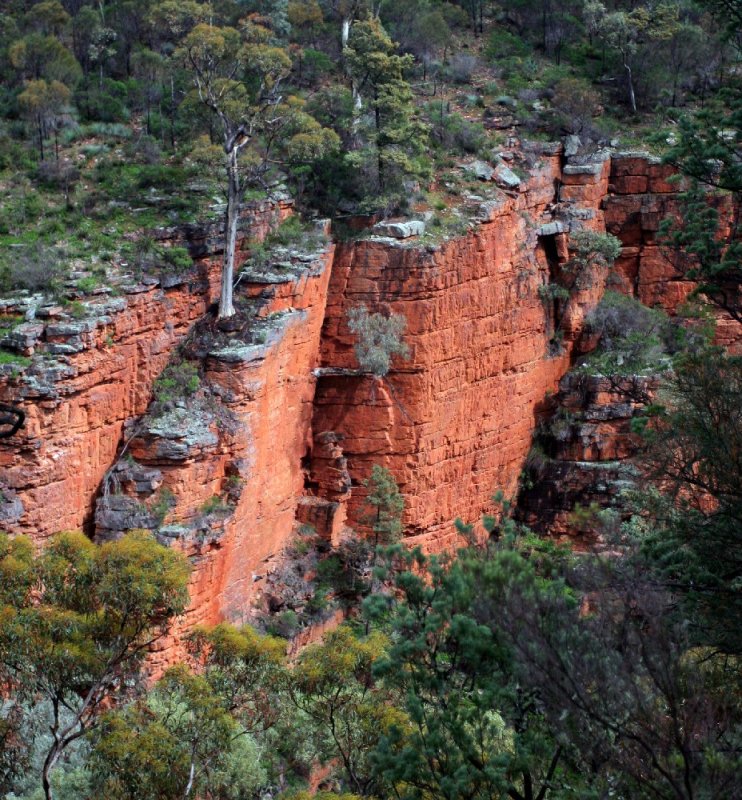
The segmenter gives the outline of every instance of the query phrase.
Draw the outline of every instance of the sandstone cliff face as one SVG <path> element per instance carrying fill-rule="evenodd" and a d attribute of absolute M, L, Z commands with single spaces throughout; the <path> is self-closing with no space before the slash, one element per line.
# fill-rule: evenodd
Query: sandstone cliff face
<path fill-rule="evenodd" d="M 119 297 L 93 301 L 83 320 L 55 318 L 56 309 L 43 309 L 17 333 L 19 349 L 45 351 L 18 377 L 6 368 L 0 388 L 2 399 L 20 399 L 30 417 L 21 437 L 0 443 L 3 528 L 31 533 L 38 541 L 60 529 L 82 527 L 104 539 L 136 526 L 148 528 L 189 554 L 195 566 L 187 624 L 248 616 L 272 557 L 290 541 L 297 522 L 310 524 L 334 543 L 358 519 L 365 479 L 376 462 L 391 468 L 407 499 L 405 522 L 409 541 L 436 550 L 455 544 L 454 519 L 477 522 L 499 488 L 513 494 L 549 391 L 555 389 L 579 347 L 584 317 L 603 295 L 605 275 L 595 273 L 559 307 L 539 289 L 552 282 L 569 255 L 569 231 L 581 225 L 616 233 L 625 245 L 619 265 L 629 290 L 650 302 L 660 297 L 672 311 L 691 288 L 667 271 L 658 272 L 657 222 L 673 199 L 665 168 L 632 156 L 597 156 L 588 163 L 563 163 L 560 148 L 547 146 L 531 153 L 531 177 L 494 200 L 465 199 L 468 232 L 445 241 L 367 236 L 305 257 L 282 274 L 248 276 L 239 288 L 252 313 L 255 337 L 203 346 L 203 321 L 188 340 L 183 353 L 201 364 L 202 386 L 195 396 L 171 408 L 149 407 L 154 380 L 216 295 L 218 232 L 189 232 L 195 271 L 174 285 L 135 285 Z M 358 373 L 346 313 L 357 305 L 404 315 L 410 356 L 382 380 Z M 250 225 L 262 235 L 290 210 L 286 205 L 256 209 Z M 593 448 L 611 440 L 611 419 L 595 429 Z"/>
<path fill-rule="evenodd" d="M 196 330 L 184 353 L 197 353 L 204 370 L 200 389 L 190 397 L 180 398 L 165 408 L 156 402 L 134 426 L 125 451 L 108 476 L 96 510 L 96 538 L 103 540 L 135 528 L 153 529 L 159 539 L 187 552 L 194 566 L 190 588 L 192 603 L 183 625 L 250 617 L 250 603 L 266 573 L 265 561 L 285 545 L 293 529 L 297 501 L 305 481 L 301 463 L 307 449 L 319 345 L 333 249 L 330 245 L 287 274 L 253 275 L 242 281 L 241 290 L 256 299 L 246 313 L 248 333 L 212 338 L 208 331 Z"/>
<path fill-rule="evenodd" d="M 3 400 L 18 402 L 27 414 L 26 425 L 12 441 L 0 441 L 0 486 L 10 503 L 0 503 L 0 524 L 6 531 L 27 533 L 39 542 L 56 531 L 91 527 L 94 500 L 104 474 L 112 464 L 120 444 L 125 422 L 145 412 L 151 397 L 153 383 L 167 363 L 173 349 L 208 308 L 216 294 L 220 259 L 218 226 L 161 233 L 163 239 L 188 245 L 195 259 L 192 272 L 160 281 L 122 283 L 119 297 L 94 297 L 83 305 L 83 319 L 66 314 L 61 306 L 43 306 L 43 298 L 31 298 L 21 302 L 0 300 L 0 313 L 23 313 L 31 320 L 13 331 L 18 351 L 34 357 L 30 366 L 20 371 L 11 364 L 0 368 L 0 394 Z M 256 205 L 247 209 L 243 228 L 259 240 L 292 209 L 289 203 Z"/>
<path fill-rule="evenodd" d="M 677 193 L 682 190 L 683 184 L 672 178 L 673 168 L 643 154 L 626 153 L 614 155 L 611 160 L 610 181 L 604 203 L 606 230 L 619 238 L 623 245 L 623 251 L 616 263 L 616 270 L 624 279 L 623 290 L 635 296 L 643 303 L 651 307 L 659 306 L 674 316 L 697 285 L 681 275 L 671 254 L 662 245 L 658 233 L 663 219 L 673 217 L 682 225 L 682 215 L 677 202 Z M 739 350 L 742 345 L 742 330 L 739 324 L 726 313 L 716 312 L 717 343 L 734 350 Z M 732 210 L 722 202 L 720 212 L 722 221 Z"/>
<path fill-rule="evenodd" d="M 499 489 L 512 494 L 531 442 L 536 410 L 567 369 L 586 309 L 591 308 L 603 292 L 602 276 L 572 298 L 564 315 L 565 340 L 562 347 L 550 353 L 550 318 L 538 289 L 549 281 L 559 259 L 566 257 L 564 235 L 576 218 L 601 229 L 600 202 L 607 190 L 609 161 L 603 160 L 562 173 L 559 155 L 546 152 L 521 190 L 497 203 L 484 204 L 470 234 L 435 246 L 406 245 L 378 237 L 339 246 L 333 271 L 322 343 L 322 364 L 329 372 L 318 382 L 312 431 L 324 460 L 324 442 L 330 435 L 342 450 L 353 487 L 348 510 L 349 519 L 357 522 L 364 493 L 361 484 L 376 462 L 391 468 L 406 498 L 405 523 L 409 541 L 437 550 L 454 544 L 454 519 L 475 522 L 492 507 L 492 495 Z M 353 340 L 346 323 L 348 310 L 359 304 L 404 315 L 407 322 L 405 337 L 411 356 L 384 379 L 336 373 L 354 368 Z M 561 204 L 555 205 L 555 185 L 563 178 Z"/>

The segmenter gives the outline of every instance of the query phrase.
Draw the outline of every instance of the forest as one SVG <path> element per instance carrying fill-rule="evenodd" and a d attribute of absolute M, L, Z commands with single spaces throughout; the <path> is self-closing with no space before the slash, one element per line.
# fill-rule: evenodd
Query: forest
<path fill-rule="evenodd" d="M 363 240 L 359 225 L 421 219 L 420 247 L 432 250 L 472 230 L 461 204 L 488 201 L 491 187 L 514 196 L 537 162 L 519 155 L 525 144 L 561 142 L 578 167 L 592 167 L 604 152 L 642 153 L 673 170 L 680 213 L 657 216 L 656 240 L 679 279 L 694 286 L 673 313 L 643 304 L 609 280 L 625 247 L 612 233 L 573 229 L 561 278 L 537 289 L 549 319 L 547 360 L 567 355 L 578 387 L 598 376 L 637 409 L 630 428 L 640 480 L 615 491 L 609 504 L 574 505 L 568 523 L 591 536 L 574 545 L 526 524 L 522 498 L 537 489 L 575 420 L 561 411 L 538 427 L 514 495 L 491 485 L 492 510 L 475 523 L 456 521 L 456 547 L 434 553 L 405 541 L 407 498 L 392 469 L 377 463 L 363 482 L 357 535 L 331 547 L 308 525 L 297 526 L 280 573 L 281 599 L 254 617 L 183 628 L 194 561 L 147 530 L 133 530 L 100 544 L 82 531 L 59 531 L 42 542 L 0 528 L 0 797 L 10 800 L 310 800 L 742 800 L 742 350 L 717 335 L 742 324 L 742 6 L 737 0 L 104 0 L 5 0 L 0 18 L 0 296 L 44 299 L 63 324 L 84 325 L 88 300 L 120 298 L 128 286 L 185 281 L 193 262 L 187 245 L 165 245 L 162 230 L 209 224 L 220 233 L 218 291 L 207 313 L 209 330 L 225 337 L 242 325 L 250 302 L 238 289 L 245 266 L 264 270 L 273 249 L 318 248 L 317 220 L 329 218 L 335 243 Z M 381 385 L 411 354 L 401 316 L 359 306 L 347 314 L 357 365 Z M 206 386 L 205 358 L 171 362 L 152 387 L 160 413 L 181 409 Z M 590 349 L 565 351 L 569 300 L 598 274 L 609 288 L 584 318 Z M 31 362 L 17 336 L 32 317 L 0 313 L 0 381 L 14 382 Z M 247 207 L 291 198 L 296 212 L 261 241 L 240 227 Z M 243 488 L 236 472 L 225 495 L 201 506 L 201 519 L 218 519 Z M 151 658 L 178 637 L 183 659 L 153 672 Z M 162 491 L 148 512 L 162 524 L 175 500 Z M 323 634 L 292 644 L 316 625 Z"/>

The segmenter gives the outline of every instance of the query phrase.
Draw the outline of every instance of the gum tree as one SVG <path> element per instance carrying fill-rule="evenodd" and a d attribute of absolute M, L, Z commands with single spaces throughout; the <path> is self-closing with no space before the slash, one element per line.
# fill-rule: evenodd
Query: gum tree
<path fill-rule="evenodd" d="M 199 101 L 206 107 L 221 133 L 227 189 L 227 207 L 225 217 L 225 244 L 218 317 L 222 319 L 234 316 L 233 293 L 234 265 L 238 223 L 245 189 L 257 185 L 267 189 L 267 172 L 276 165 L 308 163 L 337 144 L 337 135 L 323 128 L 303 110 L 301 99 L 281 96 L 280 89 L 291 68 L 291 62 L 285 50 L 275 44 L 270 30 L 249 20 L 242 20 L 239 29 L 202 23 L 195 26 L 183 40 L 179 54 L 192 79 Z"/>
<path fill-rule="evenodd" d="M 67 748 L 97 726 L 99 710 L 137 675 L 143 659 L 151 645 L 164 634 L 171 620 L 183 611 L 187 602 L 188 565 L 183 556 L 158 544 L 148 533 L 134 532 L 117 541 L 98 547 L 80 533 L 59 534 L 40 555 L 34 555 L 32 543 L 22 537 L 12 539 L 0 534 L 0 682 L 14 687 L 19 709 L 25 700 L 33 705 L 45 699 L 51 706 L 50 743 L 43 762 L 41 779 L 45 798 L 53 800 L 51 774 Z"/>
<path fill-rule="evenodd" d="M 240 156 L 261 132 L 278 121 L 275 113 L 280 101 L 279 86 L 290 70 L 290 60 L 284 51 L 270 43 L 270 32 L 264 27 L 247 22 L 241 30 L 200 23 L 185 37 L 181 49 L 182 59 L 191 74 L 200 102 L 205 105 L 221 129 L 227 184 L 227 206 L 225 220 L 225 244 L 218 317 L 225 318 L 234 315 L 233 294 L 234 264 L 239 213 L 246 181 L 240 170 Z M 260 170 L 253 165 L 253 178 L 260 176 Z"/>

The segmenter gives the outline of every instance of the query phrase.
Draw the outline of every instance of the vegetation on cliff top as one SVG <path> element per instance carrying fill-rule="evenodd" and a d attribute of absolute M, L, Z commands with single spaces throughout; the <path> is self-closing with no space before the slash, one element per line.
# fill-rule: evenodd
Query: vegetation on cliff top
<path fill-rule="evenodd" d="M 107 286 L 111 269 L 128 265 L 122 243 L 165 225 L 226 215 L 231 243 L 238 207 L 247 198 L 271 196 L 287 185 L 303 206 L 330 213 L 434 207 L 440 201 L 427 193 L 444 190 L 444 205 L 455 204 L 461 156 L 497 159 L 508 134 L 548 137 L 577 133 L 588 150 L 616 138 L 626 146 L 646 130 L 674 128 L 683 108 L 702 103 L 733 86 L 735 43 L 702 5 L 690 3 L 509 3 L 432 0 L 369 2 L 229 0 L 215 4 L 158 0 L 92 2 L 14 1 L 5 4 L 0 21 L 0 179 L 4 193 L 0 243 L 0 284 L 4 291 L 16 288 L 67 291 L 71 266 L 77 280 Z M 231 245 L 227 248 L 221 314 L 229 311 Z M 32 284 L 15 265 L 20 260 L 43 265 Z M 626 108 L 636 115 L 627 129 Z"/>

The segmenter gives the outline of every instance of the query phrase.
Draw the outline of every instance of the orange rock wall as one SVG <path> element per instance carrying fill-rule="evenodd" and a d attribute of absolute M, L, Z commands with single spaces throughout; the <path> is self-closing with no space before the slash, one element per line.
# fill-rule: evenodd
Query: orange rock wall
<path fill-rule="evenodd" d="M 622 254 L 615 266 L 624 279 L 624 289 L 649 307 L 660 306 L 670 314 L 675 314 L 697 285 L 681 274 L 667 249 L 662 247 L 658 233 L 663 218 L 674 217 L 682 226 L 682 215 L 678 205 L 676 194 L 683 189 L 683 184 L 671 179 L 673 168 L 643 154 L 615 154 L 611 161 L 610 182 L 604 204 L 606 230 L 621 239 L 624 246 Z M 737 351 L 742 350 L 742 331 L 739 324 L 726 313 L 715 312 L 717 328 L 716 337 L 719 344 Z M 727 199 L 721 201 L 720 214 L 722 220 L 733 211 L 727 204 Z"/>
<path fill-rule="evenodd" d="M 11 440 L 0 440 L 0 482 L 20 499 L 25 511 L 19 519 L 0 521 L 2 529 L 26 533 L 39 541 L 60 530 L 89 528 L 92 521 L 93 502 L 103 476 L 114 461 L 126 421 L 145 412 L 151 398 L 154 381 L 166 365 L 174 348 L 218 295 L 220 261 L 218 225 L 211 231 L 193 231 L 194 240 L 182 242 L 182 233 L 173 231 L 174 242 L 190 244 L 198 256 L 193 273 L 184 284 L 165 289 L 158 285 L 134 285 L 122 297 L 105 300 L 83 334 L 79 352 L 57 356 L 53 362 L 37 358 L 31 368 L 17 377 L 0 379 L 0 399 L 18 403 L 27 414 L 26 426 Z M 290 204 L 248 206 L 245 216 L 245 227 L 253 238 L 263 238 L 276 223 L 291 212 Z M 52 323 L 46 323 L 38 348 L 41 352 L 67 340 Z"/>
<path fill-rule="evenodd" d="M 238 361 L 208 357 L 205 382 L 219 397 L 230 418 L 222 425 L 215 426 L 216 443 L 179 461 L 157 459 L 155 442 L 142 441 L 131 452 L 139 464 L 161 470 L 164 486 L 174 494 L 174 509 L 167 522 L 193 524 L 210 498 L 224 495 L 230 476 L 238 476 L 241 485 L 235 507 L 221 520 L 218 514 L 205 522 L 209 532 L 201 537 L 189 534 L 174 544 L 188 554 L 193 567 L 189 589 L 191 600 L 190 607 L 168 639 L 161 641 L 149 665 L 154 674 L 179 658 L 182 632 L 198 624 L 213 624 L 226 618 L 237 622 L 250 620 L 253 602 L 263 587 L 269 560 L 288 544 L 294 532 L 297 503 L 304 486 L 303 458 L 308 450 L 319 343 L 332 261 L 331 246 L 318 273 L 284 285 L 264 308 L 265 315 L 293 309 L 282 317 L 274 332 L 254 356 Z"/>
<path fill-rule="evenodd" d="M 264 313 L 282 313 L 278 333 L 253 359 L 209 359 L 206 378 L 237 425 L 212 427 L 207 442 L 177 459 L 163 457 L 155 442 L 136 436 L 130 451 L 143 466 L 159 470 L 177 505 L 171 523 L 192 522 L 211 497 L 223 495 L 232 475 L 244 484 L 232 513 L 214 523 L 212 536 L 177 540 L 193 560 L 192 603 L 187 624 L 248 616 L 270 559 L 291 537 L 296 521 L 323 521 L 329 538 L 336 539 L 346 516 L 356 523 L 364 493 L 362 483 L 376 462 L 390 467 L 405 493 L 407 537 L 435 551 L 455 544 L 454 519 L 473 523 L 493 508 L 491 497 L 498 489 L 513 494 L 546 395 L 567 371 L 586 315 L 602 296 L 605 275 L 597 275 L 560 310 L 565 337 L 561 352 L 553 340 L 555 311 L 538 294 L 567 256 L 569 226 L 585 225 L 617 234 L 625 245 L 619 267 L 641 299 L 662 298 L 673 309 L 690 289 L 668 273 L 658 271 L 657 223 L 673 197 L 665 169 L 633 156 L 564 167 L 559 151 L 544 149 L 520 190 L 503 193 L 499 202 L 469 200 L 470 231 L 440 244 L 373 237 L 339 244 L 318 272 L 271 288 Z M 39 540 L 58 530 L 90 525 L 95 495 L 123 440 L 126 422 L 146 412 L 154 382 L 175 348 L 215 296 L 218 254 L 208 236 L 196 248 L 200 268 L 190 283 L 173 287 L 141 286 L 117 300 L 125 307 L 102 316 L 83 336 L 83 350 L 56 358 L 60 371 L 44 391 L 24 377 L 0 383 L 2 399 L 21 399 L 30 417 L 21 437 L 0 443 L 0 481 L 18 494 L 25 513 L 2 527 L 31 533 Z M 410 355 L 383 380 L 351 374 L 356 365 L 346 312 L 362 302 L 372 309 L 404 314 Z M 268 209 L 258 227 L 263 232 L 289 209 Z M 65 342 L 46 327 L 44 342 Z"/>
<path fill-rule="evenodd" d="M 210 359 L 207 377 L 209 384 L 223 388 L 223 402 L 236 418 L 238 427 L 228 449 L 228 462 L 242 461 L 244 486 L 235 510 L 212 552 L 198 551 L 192 586 L 192 606 L 195 620 L 220 618 L 245 619 L 249 617 L 250 602 L 266 573 L 265 561 L 287 544 L 293 532 L 297 501 L 303 490 L 304 478 L 302 460 L 310 447 L 309 435 L 316 381 L 313 372 L 318 362 L 319 341 L 332 262 L 332 251 L 330 247 L 324 267 L 318 275 L 290 285 L 292 311 L 284 320 L 276 342 L 267 347 L 265 357 L 237 365 L 214 359 Z M 208 480 L 187 481 L 188 502 L 195 509 L 201 500 L 218 493 L 219 485 L 209 486 Z M 200 466 L 212 481 L 224 476 L 223 466 L 207 457 Z M 277 309 L 287 301 L 286 292 L 274 302 Z M 201 497 L 193 492 L 194 484 L 201 486 Z"/>
<path fill-rule="evenodd" d="M 569 334 L 562 355 L 548 357 L 549 322 L 537 288 L 549 281 L 549 266 L 538 228 L 549 221 L 555 186 L 561 176 L 560 157 L 545 155 L 520 193 L 503 200 L 467 235 L 433 248 L 371 239 L 339 246 L 332 276 L 322 347 L 322 366 L 334 369 L 356 367 L 346 313 L 357 304 L 404 315 L 407 325 L 404 338 L 411 351 L 409 361 L 397 361 L 396 368 L 384 380 L 330 374 L 320 378 L 315 401 L 314 436 L 337 432 L 354 486 L 350 502 L 350 520 L 358 520 L 364 492 L 361 484 L 376 462 L 392 470 L 406 498 L 405 524 L 410 541 L 437 550 L 455 543 L 454 519 L 476 522 L 484 512 L 492 511 L 492 495 L 499 489 L 513 494 L 524 458 L 530 447 L 536 412 L 548 390 L 553 390 L 571 362 L 569 356 L 586 308 L 592 307 L 602 294 L 601 281 L 576 297 L 567 310 Z M 594 173 L 568 185 L 570 205 L 592 214 L 593 226 L 602 227 L 601 200 L 607 191 L 608 161 Z"/>

